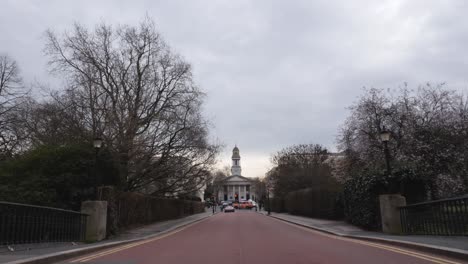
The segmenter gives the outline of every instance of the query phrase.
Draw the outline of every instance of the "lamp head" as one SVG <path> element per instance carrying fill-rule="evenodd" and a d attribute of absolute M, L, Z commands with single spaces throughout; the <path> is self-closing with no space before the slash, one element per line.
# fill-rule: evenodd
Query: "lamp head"
<path fill-rule="evenodd" d="M 93 140 L 93 144 L 94 148 L 99 149 L 102 147 L 103 139 L 98 137 L 97 137 Z"/>
<path fill-rule="evenodd" d="M 386 127 L 383 127 L 382 131 L 380 133 L 380 137 L 383 142 L 388 142 L 390 139 L 391 133 L 384 128 Z"/>

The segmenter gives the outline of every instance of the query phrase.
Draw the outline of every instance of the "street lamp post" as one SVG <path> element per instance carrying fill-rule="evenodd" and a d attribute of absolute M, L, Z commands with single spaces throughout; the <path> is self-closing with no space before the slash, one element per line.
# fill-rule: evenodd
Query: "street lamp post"
<path fill-rule="evenodd" d="M 390 136 L 391 136 L 390 132 L 385 129 L 385 127 L 384 126 L 382 130 L 380 133 L 380 138 L 384 145 L 384 151 L 386 163 L 386 168 L 387 176 L 391 176 L 390 155 L 390 153 L 388 147 L 388 141 L 390 140 Z M 391 191 L 393 191 L 392 189 Z"/>
<path fill-rule="evenodd" d="M 271 213 L 271 207 L 270 198 L 269 185 L 266 186 L 267 195 L 267 199 L 268 207 L 267 214 L 270 215 Z"/>
<path fill-rule="evenodd" d="M 212 196 L 211 203 L 213 208 L 212 209 L 212 213 L 215 214 L 216 208 L 216 204 L 214 196 Z"/>
<path fill-rule="evenodd" d="M 97 137 L 93 139 L 93 146 L 95 150 L 95 156 L 94 169 L 95 177 L 94 181 L 95 185 L 95 191 L 96 199 L 99 199 L 98 190 L 98 186 L 100 183 L 100 179 L 99 174 L 97 170 L 98 153 L 100 149 L 102 146 L 103 141 L 102 138 Z"/>

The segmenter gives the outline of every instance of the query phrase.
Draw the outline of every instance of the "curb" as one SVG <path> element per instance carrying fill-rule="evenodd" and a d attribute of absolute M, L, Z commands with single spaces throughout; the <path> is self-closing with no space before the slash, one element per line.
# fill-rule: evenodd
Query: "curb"
<path fill-rule="evenodd" d="M 436 254 L 461 260 L 468 260 L 468 251 L 432 245 L 404 241 L 391 239 L 365 236 L 349 235 L 331 231 L 325 229 L 307 225 L 299 223 L 293 221 L 278 217 L 270 215 L 270 217 L 286 222 L 321 232 L 341 237 L 362 240 L 387 244 L 395 246 L 399 246 L 416 250 L 422 251 L 428 253 Z"/>
<path fill-rule="evenodd" d="M 403 247 L 416 250 L 434 254 L 441 255 L 446 257 L 450 257 L 455 259 L 467 261 L 468 259 L 468 251 L 464 250 L 445 247 L 425 244 L 396 240 L 383 238 L 379 238 L 364 236 L 345 235 L 345 237 L 373 242 L 377 242 L 391 245 Z"/>
<path fill-rule="evenodd" d="M 199 222 L 214 215 L 208 215 L 198 219 L 177 225 L 155 234 L 144 236 L 144 237 L 120 241 L 111 242 L 100 245 L 90 246 L 90 247 L 68 250 L 30 258 L 24 259 L 8 262 L 2 264 L 47 264 L 64 260 L 106 249 L 139 241 L 160 236 L 185 226 Z"/>
<path fill-rule="evenodd" d="M 438 254 L 463 260 L 468 260 L 468 251 L 443 247 L 424 244 L 389 239 L 364 236 L 349 235 L 336 232 L 295 222 L 290 220 L 270 215 L 270 217 L 286 222 L 318 231 L 329 234 L 341 237 L 363 240 L 382 243 L 414 249 L 422 251 L 429 253 Z"/>

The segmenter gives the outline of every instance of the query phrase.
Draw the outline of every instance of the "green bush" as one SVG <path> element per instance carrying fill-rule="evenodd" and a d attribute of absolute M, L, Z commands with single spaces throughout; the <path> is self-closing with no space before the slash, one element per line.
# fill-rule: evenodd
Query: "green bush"
<path fill-rule="evenodd" d="M 381 224 L 379 206 L 379 195 L 385 193 L 388 189 L 390 179 L 384 173 L 372 172 L 368 173 L 364 173 L 348 180 L 344 185 L 343 200 L 344 200 L 345 216 L 348 222 L 367 229 L 376 230 L 381 230 Z"/>
<path fill-rule="evenodd" d="M 285 201 L 285 205 L 286 211 L 292 214 L 302 215 L 312 217 L 337 219 L 343 216 L 343 209 L 341 205 L 340 194 L 340 187 L 337 183 L 336 185 L 320 186 L 313 187 L 292 192 L 287 195 Z"/>
<path fill-rule="evenodd" d="M 108 235 L 112 235 L 126 229 L 161 221 L 179 218 L 193 214 L 205 212 L 205 207 L 204 203 L 198 201 L 178 199 L 169 199 L 157 197 L 131 192 L 122 192 L 112 187 L 102 187 L 102 199 L 108 202 L 108 227 L 107 231 Z"/>
<path fill-rule="evenodd" d="M 275 198 L 270 198 L 269 200 L 265 198 L 264 203 L 264 207 L 267 212 L 271 204 L 271 210 L 272 212 L 281 213 L 286 212 L 284 199 L 279 197 L 273 197 Z"/>
<path fill-rule="evenodd" d="M 43 145 L 32 150 L 14 159 L 3 162 L 0 166 L 0 200 L 6 201 L 63 208 L 68 209 L 79 210 L 81 201 L 94 197 L 93 187 L 96 179 L 95 175 L 100 175 L 103 184 L 112 181 L 112 177 L 116 174 L 111 161 L 102 149 L 100 156 L 99 167 L 95 167 L 95 154 L 92 146 L 86 145 L 71 145 L 61 146 Z"/>

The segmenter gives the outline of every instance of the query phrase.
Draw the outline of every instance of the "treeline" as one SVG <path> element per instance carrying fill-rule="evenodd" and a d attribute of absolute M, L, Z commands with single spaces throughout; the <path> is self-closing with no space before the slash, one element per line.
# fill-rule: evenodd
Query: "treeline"
<path fill-rule="evenodd" d="M 317 193 L 328 192 L 331 187 L 339 190 L 336 195 L 328 194 L 329 199 L 335 198 L 338 203 L 333 209 L 338 208 L 351 223 L 368 228 L 375 229 L 380 228 L 378 201 L 378 195 L 388 193 L 400 193 L 406 197 L 408 203 L 413 203 L 467 194 L 468 188 L 468 102 L 465 94 L 449 89 L 444 85 L 427 85 L 415 89 L 403 88 L 391 90 L 379 89 L 367 89 L 357 102 L 350 107 L 350 115 L 339 130 L 338 143 L 339 152 L 334 155 L 329 155 L 328 151 L 319 145 L 294 146 L 281 151 L 274 155 L 272 160 L 274 167 L 266 179 L 272 182 L 274 189 L 274 197 L 282 201 L 292 200 L 287 196 L 301 189 L 310 188 L 309 192 Z M 381 134 L 384 130 L 390 133 L 388 144 L 390 171 L 387 170 L 384 145 L 381 139 Z M 332 209 L 325 201 L 322 209 Z M 316 164 L 304 170 L 304 164 Z M 308 206 L 314 202 L 310 200 Z"/>
<path fill-rule="evenodd" d="M 303 144 L 288 147 L 280 151 L 273 155 L 271 160 L 274 166 L 267 174 L 265 181 L 268 188 L 272 190 L 270 205 L 273 211 L 282 212 L 286 212 L 314 217 L 333 218 L 338 218 L 342 216 L 342 201 L 340 195 L 342 191 L 342 186 L 332 175 L 332 169 L 330 165 L 330 160 L 334 155 L 321 145 L 317 144 Z M 268 207 L 268 202 L 266 198 L 262 200 Z"/>
<path fill-rule="evenodd" d="M 124 191 L 136 191 L 157 196 L 188 196 L 204 185 L 220 147 L 208 139 L 208 121 L 202 116 L 203 93 L 193 81 L 191 66 L 169 48 L 151 20 L 146 19 L 136 26 L 129 25 L 113 26 L 103 23 L 91 30 L 77 23 L 69 31 L 62 33 L 46 32 L 45 54 L 49 61 L 49 69 L 63 80 L 63 87 L 44 98 L 35 98 L 22 81 L 17 63 L 8 56 L 0 56 L 0 200 L 70 207 L 75 206 L 77 201 L 90 196 L 94 185 L 113 185 Z M 92 141 L 97 138 L 103 139 L 103 146 L 95 152 Z"/>

